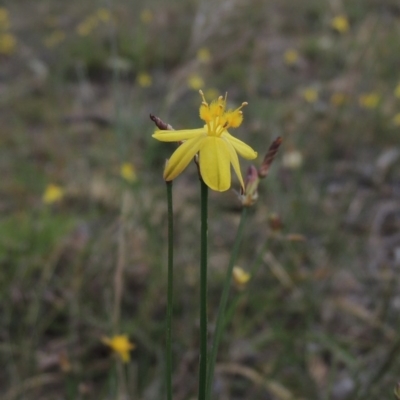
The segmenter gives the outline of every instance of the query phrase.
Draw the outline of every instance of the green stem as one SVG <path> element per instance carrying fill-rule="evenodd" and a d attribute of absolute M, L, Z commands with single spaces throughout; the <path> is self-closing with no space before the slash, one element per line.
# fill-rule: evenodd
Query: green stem
<path fill-rule="evenodd" d="M 208 187 L 200 177 L 201 185 L 201 243 L 200 266 L 200 354 L 199 379 L 198 400 L 205 400 L 207 372 L 207 243 L 208 229 L 207 225 L 208 205 Z"/>
<path fill-rule="evenodd" d="M 166 375 L 167 397 L 168 400 L 172 400 L 172 321 L 173 299 L 173 211 L 172 188 L 172 181 L 166 181 L 167 192 L 168 214 L 168 277 L 167 300 L 167 311 L 166 334 Z"/>
<path fill-rule="evenodd" d="M 240 223 L 237 232 L 226 275 L 217 316 L 216 326 L 215 330 L 214 337 L 208 369 L 207 382 L 206 395 L 205 399 L 210 400 L 216 360 L 218 349 L 222 336 L 224 325 L 226 308 L 231 284 L 233 268 L 236 262 L 244 231 L 244 227 L 247 215 L 247 209 L 245 206 L 242 210 Z"/>

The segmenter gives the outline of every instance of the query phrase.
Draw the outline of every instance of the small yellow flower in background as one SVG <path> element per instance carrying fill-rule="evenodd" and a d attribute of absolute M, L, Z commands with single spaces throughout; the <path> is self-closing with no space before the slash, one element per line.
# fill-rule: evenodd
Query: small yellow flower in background
<path fill-rule="evenodd" d="M 77 33 L 81 36 L 88 36 L 98 25 L 99 21 L 98 17 L 93 15 L 88 17 L 78 25 L 76 29 Z"/>
<path fill-rule="evenodd" d="M 282 164 L 285 168 L 290 169 L 297 169 L 301 167 L 303 163 L 303 157 L 300 151 L 299 151 L 295 149 L 290 149 L 283 154 L 282 160 Z"/>
<path fill-rule="evenodd" d="M 139 84 L 139 86 L 146 88 L 146 87 L 150 87 L 152 84 L 152 79 L 151 75 L 146 72 L 142 72 L 140 73 L 139 73 L 136 79 L 137 83 Z"/>
<path fill-rule="evenodd" d="M 96 14 L 99 20 L 103 22 L 109 22 L 111 19 L 111 13 L 109 9 L 105 8 L 101 8 L 97 10 Z"/>
<path fill-rule="evenodd" d="M 7 30 L 10 28 L 10 24 L 9 13 L 7 9 L 3 7 L 0 7 L 0 29 L 3 30 Z"/>
<path fill-rule="evenodd" d="M 116 335 L 111 338 L 103 337 L 101 341 L 106 345 L 110 347 L 121 359 L 125 363 L 129 362 L 130 358 L 130 351 L 135 349 L 135 345 L 129 341 L 128 335 Z"/>
<path fill-rule="evenodd" d="M 1 34 L 0 35 L 0 54 L 7 55 L 14 53 L 17 44 L 17 40 L 13 34 L 9 33 L 3 33 Z"/>
<path fill-rule="evenodd" d="M 46 188 L 44 193 L 42 197 L 43 202 L 46 204 L 52 204 L 57 202 L 61 200 L 64 196 L 65 192 L 63 188 L 57 185 L 53 184 L 49 184 Z"/>
<path fill-rule="evenodd" d="M 202 78 L 198 74 L 194 74 L 190 76 L 189 75 L 187 82 L 187 83 L 190 88 L 194 90 L 198 90 L 204 87 L 204 82 Z"/>
<path fill-rule="evenodd" d="M 379 94 L 375 92 L 369 92 L 371 93 L 366 93 L 359 96 L 359 103 L 360 107 L 368 109 L 373 109 L 377 107 L 379 105 L 381 98 Z"/>
<path fill-rule="evenodd" d="M 284 54 L 284 61 L 288 66 L 292 66 L 296 64 L 299 60 L 299 53 L 294 49 L 288 49 Z"/>
<path fill-rule="evenodd" d="M 396 98 L 400 98 L 400 83 L 398 83 L 394 91 L 394 94 Z"/>
<path fill-rule="evenodd" d="M 309 103 L 315 103 L 318 99 L 318 91 L 312 88 L 307 88 L 303 90 L 302 94 L 304 99 Z"/>
<path fill-rule="evenodd" d="M 149 24 L 153 19 L 154 18 L 153 13 L 152 11 L 148 9 L 144 9 L 140 14 L 140 18 L 141 22 L 145 24 Z"/>
<path fill-rule="evenodd" d="M 336 30 L 338 32 L 342 34 L 347 32 L 348 31 L 350 27 L 348 19 L 345 15 L 338 15 L 332 19 L 331 24 L 332 28 Z"/>
<path fill-rule="evenodd" d="M 251 276 L 251 275 L 238 266 L 234 266 L 233 270 L 233 274 L 232 276 L 235 283 L 240 287 L 242 287 L 250 280 Z"/>
<path fill-rule="evenodd" d="M 155 139 L 166 142 L 175 142 L 184 141 L 171 156 L 166 165 L 164 172 L 164 180 L 170 181 L 176 178 L 187 166 L 198 152 L 200 173 L 207 186 L 214 190 L 222 192 L 228 190 L 231 185 L 231 163 L 243 189 L 244 185 L 237 153 L 247 159 L 255 159 L 258 155 L 250 146 L 230 135 L 227 129 L 240 127 L 243 119 L 243 114 L 241 110 L 247 103 L 243 102 L 241 106 L 234 110 L 226 110 L 227 97 L 220 97 L 208 104 L 205 99 L 201 90 L 202 101 L 199 112 L 201 119 L 206 123 L 202 128 L 171 131 L 158 130 L 152 135 Z"/>
<path fill-rule="evenodd" d="M 211 59 L 211 54 L 208 48 L 204 47 L 201 47 L 197 52 L 196 56 L 198 61 L 205 64 L 209 63 Z"/>
<path fill-rule="evenodd" d="M 66 36 L 65 32 L 61 30 L 57 30 L 53 32 L 48 36 L 44 39 L 44 43 L 46 47 L 51 48 L 52 48 L 56 46 L 65 40 Z"/>
<path fill-rule="evenodd" d="M 393 124 L 396 126 L 400 126 L 400 113 L 397 113 L 393 118 Z"/>
<path fill-rule="evenodd" d="M 331 104 L 335 106 L 339 107 L 346 103 L 347 99 L 347 98 L 346 94 L 339 92 L 335 92 L 337 93 L 333 93 L 330 99 Z"/>
<path fill-rule="evenodd" d="M 137 180 L 137 176 L 136 171 L 132 163 L 123 163 L 121 166 L 120 170 L 120 174 L 122 178 L 131 183 L 136 182 Z"/>

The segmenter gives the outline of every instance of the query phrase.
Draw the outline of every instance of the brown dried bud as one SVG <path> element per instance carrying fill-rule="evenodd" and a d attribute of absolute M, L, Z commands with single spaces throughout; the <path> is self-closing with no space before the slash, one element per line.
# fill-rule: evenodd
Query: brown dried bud
<path fill-rule="evenodd" d="M 272 143 L 258 171 L 258 175 L 260 178 L 264 178 L 268 175 L 270 166 L 272 163 L 282 142 L 282 138 L 278 136 Z"/>
<path fill-rule="evenodd" d="M 150 118 L 160 130 L 174 130 L 172 126 L 164 122 L 158 117 L 152 114 L 150 114 Z"/>

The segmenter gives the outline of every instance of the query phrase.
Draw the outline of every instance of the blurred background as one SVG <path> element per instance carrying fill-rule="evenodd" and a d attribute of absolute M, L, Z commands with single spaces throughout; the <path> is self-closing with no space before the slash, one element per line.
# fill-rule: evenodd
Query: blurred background
<path fill-rule="evenodd" d="M 0 366 L 0 399 L 132 399 L 155 400 L 164 399 L 164 327 L 166 303 L 166 198 L 162 172 L 165 161 L 177 145 L 157 142 L 150 137 L 155 128 L 148 114 L 155 114 L 177 129 L 202 127 L 198 114 L 201 88 L 209 101 L 226 92 L 232 109 L 247 100 L 242 127 L 232 133 L 259 151 L 258 166 L 273 140 L 280 135 L 284 141 L 267 179 L 263 181 L 258 202 L 252 209 L 237 265 L 253 275 L 246 284 L 232 286 L 227 330 L 219 352 L 213 395 L 220 400 L 361 399 L 391 399 L 400 375 L 400 275 L 400 5 L 398 0 L 123 0 L 104 1 L 4 0 L 0 8 Z M 196 399 L 198 355 L 198 303 L 199 185 L 194 164 L 174 181 L 176 271 L 174 329 L 174 400 Z M 210 194 L 209 320 L 212 333 L 223 280 L 241 212 L 235 190 Z M 123 370 L 101 338 L 118 333 L 127 334 L 136 347 Z"/>

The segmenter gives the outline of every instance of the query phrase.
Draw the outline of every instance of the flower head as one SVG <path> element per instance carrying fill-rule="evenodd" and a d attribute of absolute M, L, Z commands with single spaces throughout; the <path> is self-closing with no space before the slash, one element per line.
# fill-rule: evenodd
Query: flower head
<path fill-rule="evenodd" d="M 120 174 L 123 179 L 130 183 L 132 183 L 137 181 L 137 175 L 134 167 L 131 163 L 125 162 L 127 163 L 123 163 L 120 168 Z"/>
<path fill-rule="evenodd" d="M 106 345 L 110 347 L 114 352 L 119 355 L 124 363 L 129 362 L 130 358 L 130 351 L 137 347 L 132 343 L 130 342 L 127 335 L 116 335 L 111 338 L 105 337 L 102 338 L 102 342 Z"/>
<path fill-rule="evenodd" d="M 234 266 L 233 271 L 233 279 L 236 284 L 240 287 L 242 287 L 247 284 L 248 281 L 250 280 L 251 276 L 248 272 L 244 271 L 241 267 L 237 266 Z"/>
<path fill-rule="evenodd" d="M 64 196 L 65 192 L 63 188 L 57 185 L 53 184 L 49 184 L 46 188 L 44 193 L 42 197 L 43 202 L 46 204 L 52 204 L 57 202 L 61 200 Z"/>
<path fill-rule="evenodd" d="M 359 104 L 362 108 L 369 109 L 375 109 L 379 105 L 381 98 L 379 94 L 375 92 L 371 92 L 369 93 L 365 93 L 359 96 Z"/>
<path fill-rule="evenodd" d="M 318 99 L 318 91 L 311 87 L 304 89 L 302 93 L 304 99 L 309 103 L 315 103 Z"/>
<path fill-rule="evenodd" d="M 202 128 L 173 131 L 156 131 L 152 136 L 158 140 L 168 142 L 184 141 L 172 155 L 167 163 L 164 173 L 164 180 L 170 181 L 177 177 L 187 166 L 198 152 L 200 173 L 203 180 L 211 189 L 222 192 L 228 190 L 231 184 L 231 163 L 243 189 L 244 185 L 237 153 L 247 159 L 255 159 L 258 155 L 250 146 L 230 135 L 227 129 L 239 127 L 243 119 L 242 108 L 248 103 L 244 103 L 235 110 L 226 110 L 226 97 L 219 97 L 208 105 L 201 90 L 202 101 L 199 112 L 201 119 L 206 123 Z"/>
<path fill-rule="evenodd" d="M 345 15 L 338 15 L 332 19 L 331 24 L 332 28 L 336 30 L 338 32 L 342 34 L 347 32 L 348 31 L 350 27 L 348 19 Z"/>
<path fill-rule="evenodd" d="M 288 49 L 284 54 L 284 61 L 287 65 L 292 66 L 298 63 L 299 59 L 299 53 L 294 49 Z"/>

